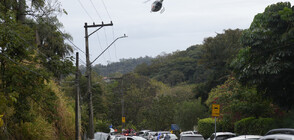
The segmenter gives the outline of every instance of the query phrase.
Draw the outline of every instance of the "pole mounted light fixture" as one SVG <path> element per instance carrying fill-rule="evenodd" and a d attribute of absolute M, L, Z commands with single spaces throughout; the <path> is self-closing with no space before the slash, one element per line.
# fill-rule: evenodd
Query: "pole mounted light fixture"
<path fill-rule="evenodd" d="M 107 50 L 118 40 L 122 38 L 124 38 L 129 37 L 125 34 L 122 36 L 117 38 L 109 45 L 108 46 L 108 47 L 101 52 L 98 57 L 97 57 L 89 64 L 92 65 L 105 51 Z"/>

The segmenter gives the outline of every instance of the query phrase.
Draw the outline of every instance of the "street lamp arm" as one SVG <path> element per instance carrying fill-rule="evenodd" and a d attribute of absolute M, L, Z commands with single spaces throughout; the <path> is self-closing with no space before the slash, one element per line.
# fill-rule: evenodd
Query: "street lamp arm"
<path fill-rule="evenodd" d="M 91 62 L 90 65 L 92 65 L 103 53 L 107 50 L 119 39 L 129 37 L 124 34 L 124 36 L 119 37 L 114 40 L 108 47 L 101 52 L 99 56 L 94 59 L 95 60 Z"/>

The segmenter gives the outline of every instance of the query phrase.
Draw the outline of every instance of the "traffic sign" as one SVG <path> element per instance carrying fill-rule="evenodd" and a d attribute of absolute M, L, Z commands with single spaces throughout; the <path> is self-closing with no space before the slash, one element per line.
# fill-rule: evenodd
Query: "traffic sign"
<path fill-rule="evenodd" d="M 212 104 L 212 116 L 214 117 L 218 117 L 220 114 L 220 105 L 218 104 Z"/>
<path fill-rule="evenodd" d="M 3 115 L 0 115 L 0 127 L 3 126 L 4 123 L 2 119 Z"/>
<path fill-rule="evenodd" d="M 125 117 L 122 117 L 122 123 L 125 123 Z"/>

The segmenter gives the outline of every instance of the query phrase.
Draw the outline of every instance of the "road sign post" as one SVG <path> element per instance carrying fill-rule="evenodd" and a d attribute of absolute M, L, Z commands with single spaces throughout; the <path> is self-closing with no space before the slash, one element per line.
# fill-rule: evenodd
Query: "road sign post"
<path fill-rule="evenodd" d="M 219 117 L 220 113 L 220 105 L 218 104 L 212 104 L 212 116 L 215 117 L 215 138 L 216 136 L 216 118 Z"/>
<path fill-rule="evenodd" d="M 122 123 L 125 123 L 125 117 L 122 117 Z"/>
<path fill-rule="evenodd" d="M 215 117 L 219 117 L 220 113 L 220 105 L 218 104 L 212 104 L 212 116 Z"/>

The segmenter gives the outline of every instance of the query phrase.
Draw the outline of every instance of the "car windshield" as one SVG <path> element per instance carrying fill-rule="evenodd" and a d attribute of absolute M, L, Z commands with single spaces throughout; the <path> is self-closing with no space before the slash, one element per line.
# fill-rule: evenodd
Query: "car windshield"
<path fill-rule="evenodd" d="M 279 131 L 272 131 L 267 133 L 266 135 L 279 134 L 287 134 L 294 135 L 294 132 L 293 131 L 281 130 Z"/>
<path fill-rule="evenodd" d="M 247 139 L 243 139 L 246 140 L 259 140 L 259 138 L 245 138 Z"/>
<path fill-rule="evenodd" d="M 184 136 L 180 139 L 185 140 L 204 140 L 204 138 L 199 136 Z"/>
<path fill-rule="evenodd" d="M 221 136 L 217 136 L 216 139 L 217 140 L 224 140 L 235 136 L 233 135 L 219 135 Z"/>

